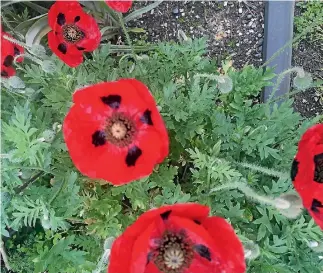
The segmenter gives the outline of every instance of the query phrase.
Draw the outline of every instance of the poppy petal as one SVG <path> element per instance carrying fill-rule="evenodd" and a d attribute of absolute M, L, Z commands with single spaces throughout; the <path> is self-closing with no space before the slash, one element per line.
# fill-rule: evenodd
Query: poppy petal
<path fill-rule="evenodd" d="M 225 271 L 229 273 L 241 273 L 245 272 L 246 268 L 244 256 L 244 252 L 242 244 L 239 240 L 233 228 L 223 218 L 217 217 L 207 217 L 201 224 L 208 232 L 213 238 L 214 242 L 218 249 L 217 252 L 221 258 L 221 263 Z"/>
<path fill-rule="evenodd" d="M 10 66 L 11 67 L 5 67 L 3 64 L 1 67 L 1 77 L 8 78 L 15 75 L 16 73 L 15 69 L 14 68 Z"/>
<path fill-rule="evenodd" d="M 79 1 L 56 1 L 50 8 L 48 14 L 48 23 L 51 28 L 55 31 L 60 30 L 64 24 L 70 24 L 74 23 L 75 17 L 79 15 L 79 14 L 83 14 L 84 12 L 81 6 L 78 2 Z"/>
<path fill-rule="evenodd" d="M 110 8 L 118 12 L 125 13 L 130 9 L 132 5 L 132 1 L 113 1 L 107 0 L 105 1 Z"/>
<path fill-rule="evenodd" d="M 79 16 L 79 18 L 75 24 L 77 26 L 82 30 L 84 31 L 85 35 L 85 37 L 77 43 L 76 42 L 76 46 L 81 50 L 88 51 L 92 51 L 96 49 L 99 45 L 101 40 L 101 33 L 98 25 L 95 19 L 89 15 L 85 13 L 83 13 Z"/>
<path fill-rule="evenodd" d="M 67 43 L 65 43 L 61 40 L 58 39 L 54 32 L 55 31 L 52 31 L 48 33 L 48 44 L 51 50 L 65 63 L 69 66 L 71 67 L 75 67 L 82 63 L 83 61 L 83 53 L 77 50 L 75 46 L 76 45 L 71 45 Z"/>

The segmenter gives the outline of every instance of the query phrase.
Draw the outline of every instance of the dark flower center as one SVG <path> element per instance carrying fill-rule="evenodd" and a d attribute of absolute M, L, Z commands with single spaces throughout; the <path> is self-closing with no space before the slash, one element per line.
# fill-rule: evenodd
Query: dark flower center
<path fill-rule="evenodd" d="M 80 30 L 81 29 L 77 26 L 73 24 L 70 24 L 63 26 L 63 36 L 66 42 L 71 43 L 73 44 L 78 42 L 84 38 L 85 36 L 84 32 Z"/>
<path fill-rule="evenodd" d="M 166 231 L 162 238 L 157 250 L 157 254 L 154 259 L 154 263 L 161 272 L 168 273 L 178 273 L 183 272 L 183 270 L 191 265 L 194 256 L 193 245 L 188 239 L 185 234 L 179 234 Z"/>
<path fill-rule="evenodd" d="M 133 138 L 136 131 L 136 129 L 134 121 L 125 115 L 125 114 L 118 112 L 112 115 L 107 121 L 107 123 L 104 131 L 105 133 L 106 140 L 115 145 L 120 147 L 124 147 L 127 146 L 132 143 Z"/>

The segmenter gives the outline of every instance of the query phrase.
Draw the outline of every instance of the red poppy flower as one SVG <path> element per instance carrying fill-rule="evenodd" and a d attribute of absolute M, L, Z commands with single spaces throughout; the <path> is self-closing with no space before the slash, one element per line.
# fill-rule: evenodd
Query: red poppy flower
<path fill-rule="evenodd" d="M 132 1 L 113 1 L 107 0 L 105 1 L 110 8 L 118 12 L 125 13 L 130 9 L 132 5 Z"/>
<path fill-rule="evenodd" d="M 83 52 L 89 52 L 94 50 L 99 46 L 101 35 L 99 28 L 94 18 L 84 12 L 80 4 L 75 1 L 56 1 L 51 7 L 48 14 L 48 21 L 49 25 L 52 29 L 52 31 L 48 33 L 48 41 L 50 49 L 64 62 L 71 67 L 75 67 L 83 62 Z"/>
<path fill-rule="evenodd" d="M 1 62 L 2 60 L 1 67 L 1 76 L 4 77 L 9 77 L 15 75 L 15 69 L 12 67 L 14 58 L 19 55 L 24 53 L 24 48 L 9 41 L 3 37 L 4 35 L 9 37 L 10 38 L 14 39 L 11 35 L 5 32 L 2 32 L 2 28 L 0 28 L 1 36 Z M 19 57 L 16 62 L 21 62 L 23 61 L 23 57 Z"/>
<path fill-rule="evenodd" d="M 123 184 L 141 178 L 150 174 L 157 163 L 161 163 L 168 154 L 168 148 L 169 144 L 167 132 L 161 116 L 158 111 L 154 100 L 147 87 L 142 83 L 134 79 L 123 79 L 118 81 L 101 83 L 79 90 L 73 96 L 74 104 L 65 118 L 63 129 L 64 137 L 72 160 L 81 173 L 92 178 L 101 178 L 117 185 Z"/>
<path fill-rule="evenodd" d="M 323 124 L 317 124 L 306 131 L 299 142 L 298 151 L 292 165 L 291 176 L 295 188 L 301 197 L 305 208 L 307 209 L 317 224 L 323 229 Z"/>
<path fill-rule="evenodd" d="M 116 239 L 112 246 L 109 266 L 107 272 L 112 273 L 196 273 L 217 273 L 221 272 L 232 273 L 242 273 L 246 271 L 243 246 L 236 235 L 233 228 L 223 219 L 219 217 L 208 217 L 209 212 L 209 208 L 199 204 L 188 203 L 180 204 L 170 205 L 148 211 L 141 215 L 136 222 L 127 228 L 123 234 Z"/>

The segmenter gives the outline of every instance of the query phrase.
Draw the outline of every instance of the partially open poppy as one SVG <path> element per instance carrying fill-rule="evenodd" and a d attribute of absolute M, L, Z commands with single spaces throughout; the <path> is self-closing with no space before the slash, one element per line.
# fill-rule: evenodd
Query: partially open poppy
<path fill-rule="evenodd" d="M 99 46 L 101 35 L 99 28 L 94 18 L 84 12 L 80 4 L 76 1 L 56 1 L 51 7 L 48 14 L 48 20 L 49 26 L 53 29 L 48 34 L 48 41 L 50 49 L 64 62 L 71 67 L 75 67 L 83 62 L 83 52 L 89 52 L 94 50 Z"/>
<path fill-rule="evenodd" d="M 298 146 L 298 151 L 292 165 L 291 176 L 295 188 L 301 197 L 305 208 L 307 209 L 317 224 L 323 229 L 323 124 L 317 124 L 308 129 L 304 134 L 301 139 Z"/>
<path fill-rule="evenodd" d="M 109 7 L 118 12 L 125 13 L 130 9 L 132 5 L 132 1 L 127 1 L 129 0 L 123 1 L 113 1 L 107 0 L 105 1 Z"/>
<path fill-rule="evenodd" d="M 243 273 L 246 269 L 243 247 L 232 227 L 223 218 L 217 217 L 208 217 L 209 212 L 209 208 L 200 204 L 188 203 L 180 204 L 170 205 L 148 211 L 143 214 L 116 239 L 112 246 L 109 265 L 107 273 L 188 273 L 192 272 L 197 273 L 217 273 L 221 272 L 232 273 Z"/>
<path fill-rule="evenodd" d="M 78 91 L 74 93 L 73 98 L 74 104 L 65 118 L 63 129 L 64 137 L 71 157 L 75 165 L 83 174 L 93 178 L 100 178 L 108 181 L 116 185 L 127 183 L 150 174 L 157 163 L 161 163 L 168 154 L 169 141 L 167 132 L 161 116 L 157 109 L 155 102 L 147 87 L 142 83 L 134 79 L 122 79 L 115 82 L 108 82 L 96 84 Z"/>
<path fill-rule="evenodd" d="M 3 37 L 4 35 L 10 38 L 14 39 L 11 35 L 5 32 L 2 32 L 2 28 L 0 28 L 1 36 L 1 62 L 2 60 L 1 67 L 1 76 L 4 77 L 9 77 L 15 75 L 15 69 L 12 67 L 13 63 L 15 57 L 24 53 L 24 48 L 9 41 Z M 23 61 L 23 57 L 19 57 L 18 59 L 17 57 L 17 62 L 21 62 Z"/>

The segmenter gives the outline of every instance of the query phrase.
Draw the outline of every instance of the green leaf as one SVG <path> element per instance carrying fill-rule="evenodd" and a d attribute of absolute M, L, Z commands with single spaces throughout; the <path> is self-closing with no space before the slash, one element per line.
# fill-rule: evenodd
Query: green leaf
<path fill-rule="evenodd" d="M 36 21 L 28 30 L 25 36 L 26 44 L 31 47 L 34 45 L 39 45 L 42 38 L 43 37 L 51 30 L 48 24 L 48 18 L 49 17 L 45 16 Z"/>
<path fill-rule="evenodd" d="M 125 23 L 128 23 L 130 21 L 138 18 L 143 14 L 155 8 L 163 2 L 163 0 L 158 0 L 151 4 L 142 8 L 136 10 L 128 15 L 124 18 Z"/>

